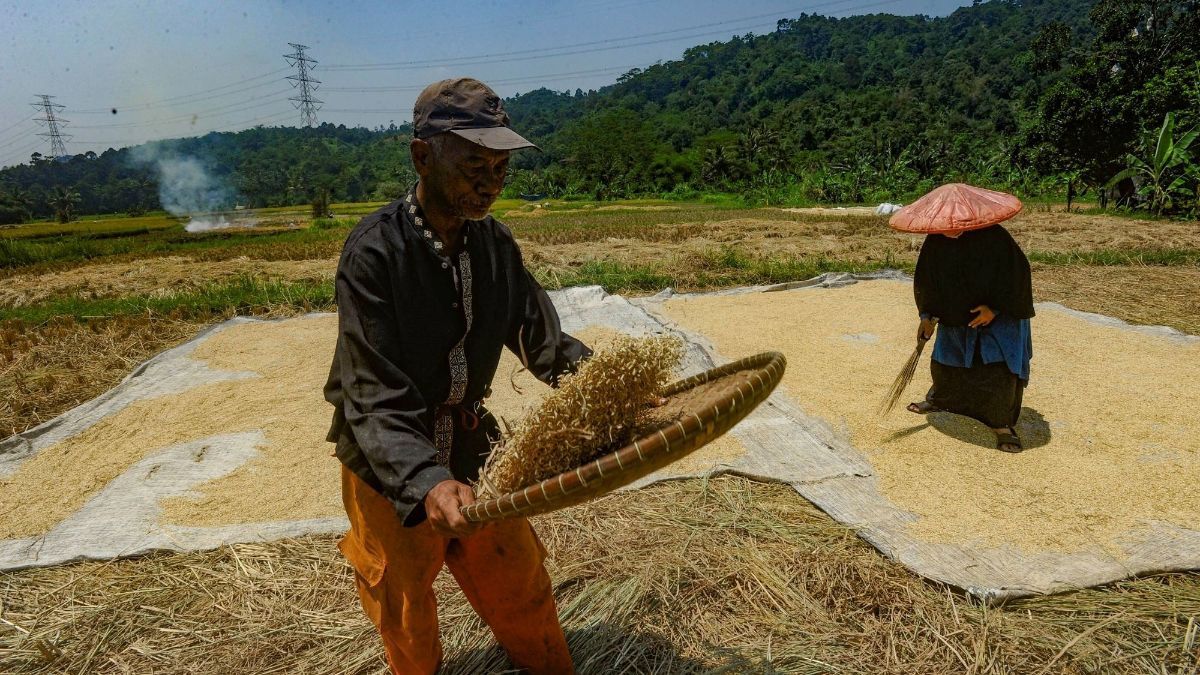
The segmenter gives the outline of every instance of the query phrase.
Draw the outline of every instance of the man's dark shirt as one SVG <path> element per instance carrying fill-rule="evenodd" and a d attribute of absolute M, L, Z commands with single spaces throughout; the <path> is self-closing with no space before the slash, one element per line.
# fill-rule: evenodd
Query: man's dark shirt
<path fill-rule="evenodd" d="M 403 523 L 412 526 L 425 520 L 423 499 L 434 485 L 450 478 L 464 482 L 475 480 L 500 430 L 494 419 L 480 404 L 496 371 L 502 346 L 527 359 L 527 368 L 548 385 L 592 352 L 579 341 L 562 332 L 557 314 L 546 293 L 523 266 L 521 254 L 508 228 L 491 217 L 465 223 L 463 251 L 452 257 L 442 256 L 410 192 L 408 200 L 397 201 L 364 218 L 348 236 L 335 277 L 340 331 L 324 396 L 335 408 L 328 440 L 337 444 L 335 454 L 345 465 L 394 504 Z M 451 397 L 453 352 L 461 340 L 467 375 L 461 405 L 443 406 Z M 434 422 L 439 412 L 453 420 L 453 441 L 446 467 L 438 463 Z M 469 332 L 465 311 L 472 311 Z M 458 268 L 469 257 L 469 270 Z"/>

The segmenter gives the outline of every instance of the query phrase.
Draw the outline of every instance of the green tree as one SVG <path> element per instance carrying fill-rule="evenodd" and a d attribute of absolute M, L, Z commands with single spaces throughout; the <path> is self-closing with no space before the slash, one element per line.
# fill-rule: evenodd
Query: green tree
<path fill-rule="evenodd" d="M 71 221 L 74 217 L 76 204 L 77 206 L 81 200 L 80 193 L 68 187 L 57 187 L 52 190 L 50 197 L 50 205 L 54 212 L 56 219 L 61 223 L 66 223 Z"/>
<path fill-rule="evenodd" d="M 1025 154 L 1044 175 L 1081 168 L 1088 183 L 1103 184 L 1116 172 L 1124 167 L 1126 154 L 1137 145 L 1144 119 L 1160 120 L 1168 112 L 1176 112 L 1184 124 L 1200 123 L 1200 101 L 1188 93 L 1194 91 L 1200 48 L 1200 3 L 1195 0 L 1097 0 L 1088 14 L 1094 30 L 1089 42 L 1072 47 L 1067 69 L 1036 98 L 1027 100 L 1027 119 L 1021 143 Z"/>

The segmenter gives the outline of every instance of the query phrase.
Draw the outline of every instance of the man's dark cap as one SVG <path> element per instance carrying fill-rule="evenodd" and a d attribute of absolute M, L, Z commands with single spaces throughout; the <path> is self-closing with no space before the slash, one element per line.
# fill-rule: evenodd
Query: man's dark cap
<path fill-rule="evenodd" d="M 497 150 L 513 150 L 537 146 L 521 136 L 511 129 L 509 116 L 503 108 L 501 98 L 490 88 L 480 81 L 472 78 L 446 79 L 429 85 L 417 98 L 413 115 L 414 137 L 425 139 L 441 133 L 450 132 L 481 146 Z"/>

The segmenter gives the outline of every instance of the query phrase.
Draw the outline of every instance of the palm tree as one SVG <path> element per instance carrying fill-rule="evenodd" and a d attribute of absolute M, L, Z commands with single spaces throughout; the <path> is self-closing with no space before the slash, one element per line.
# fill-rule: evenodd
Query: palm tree
<path fill-rule="evenodd" d="M 74 217 L 74 209 L 81 199 L 80 193 L 68 187 L 55 187 L 52 192 L 49 201 L 49 205 L 54 209 L 58 222 L 63 223 L 69 222 Z"/>
<path fill-rule="evenodd" d="M 720 146 L 713 148 L 707 148 L 703 154 L 701 172 L 703 180 L 710 185 L 714 185 L 724 180 L 730 173 L 733 167 L 733 163 L 730 159 L 729 154 L 724 146 Z"/>
<path fill-rule="evenodd" d="M 1192 130 L 1175 139 L 1175 119 L 1174 113 L 1167 113 L 1158 134 L 1146 139 L 1146 150 L 1153 150 L 1145 160 L 1130 153 L 1126 155 L 1127 168 L 1109 180 L 1108 188 L 1128 178 L 1140 179 L 1142 184 L 1138 192 L 1146 198 L 1151 209 L 1159 216 L 1173 205 L 1175 196 L 1191 195 L 1187 184 L 1195 178 L 1196 173 L 1188 148 L 1200 134 L 1199 130 Z"/>

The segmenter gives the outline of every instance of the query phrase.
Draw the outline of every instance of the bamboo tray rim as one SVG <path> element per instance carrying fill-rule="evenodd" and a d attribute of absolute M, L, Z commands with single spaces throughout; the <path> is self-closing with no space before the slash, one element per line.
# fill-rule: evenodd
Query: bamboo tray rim
<path fill-rule="evenodd" d="M 472 522 L 487 522 L 517 516 L 531 516 L 556 510 L 607 494 L 683 457 L 724 434 L 767 398 L 778 384 L 786 367 L 786 359 L 781 352 L 760 353 L 719 366 L 673 383 L 663 391 L 669 397 L 736 373 L 750 371 L 745 380 L 734 386 L 710 407 L 695 411 L 688 411 L 679 419 L 644 435 L 625 446 L 581 466 L 501 496 L 478 501 L 461 509 L 465 518 Z"/>

